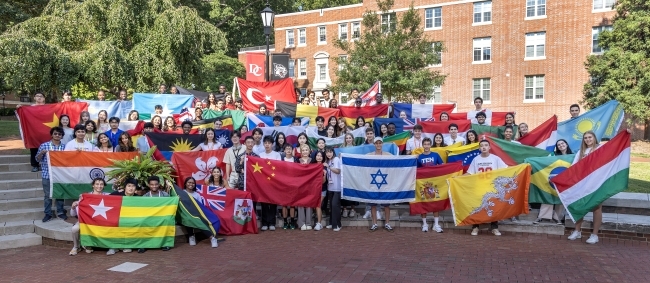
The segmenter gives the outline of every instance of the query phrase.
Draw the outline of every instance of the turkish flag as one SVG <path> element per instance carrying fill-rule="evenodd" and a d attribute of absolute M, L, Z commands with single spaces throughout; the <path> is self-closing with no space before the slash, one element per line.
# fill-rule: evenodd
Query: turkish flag
<path fill-rule="evenodd" d="M 225 169 L 226 165 L 223 161 L 227 149 L 191 152 L 175 152 L 172 156 L 171 161 L 176 171 L 177 176 L 176 181 L 183 188 L 186 177 L 193 177 L 196 181 L 197 185 L 202 185 L 207 177 L 209 177 L 212 169 L 216 166 L 222 169 L 223 174 L 225 174 Z"/>
<path fill-rule="evenodd" d="M 61 115 L 65 114 L 69 116 L 70 120 L 70 127 L 74 127 L 79 121 L 81 111 L 87 111 L 89 105 L 85 102 L 63 102 L 59 103 L 33 106 L 24 106 L 17 109 L 16 113 L 19 120 L 19 124 L 22 138 L 25 148 L 37 148 L 43 143 L 49 141 L 51 137 L 49 132 L 52 127 L 59 126 L 59 120 Z"/>
<path fill-rule="evenodd" d="M 296 95 L 294 88 L 293 80 L 289 78 L 284 79 L 271 82 L 254 82 L 238 78 L 237 79 L 237 83 L 243 103 L 244 110 L 252 112 L 258 112 L 260 104 L 265 104 L 268 110 L 272 111 L 274 108 L 275 101 L 282 101 L 295 103 L 296 99 Z"/>
<path fill-rule="evenodd" d="M 250 81 L 259 82 L 265 82 L 265 62 L 266 58 L 265 54 L 261 53 L 246 53 L 246 80 Z"/>

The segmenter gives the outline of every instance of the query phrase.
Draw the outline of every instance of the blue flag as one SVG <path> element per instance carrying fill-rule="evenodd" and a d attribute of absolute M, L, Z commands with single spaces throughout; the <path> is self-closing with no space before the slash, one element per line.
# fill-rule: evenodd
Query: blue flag
<path fill-rule="evenodd" d="M 257 115 L 258 114 L 247 113 L 247 126 L 249 130 L 251 130 L 257 127 L 274 127 L 273 120 L 273 116 Z M 282 120 L 280 126 L 289 126 L 292 124 L 294 117 L 282 117 Z M 306 118 L 301 118 L 301 126 L 308 126 L 310 121 L 309 117 L 304 117 Z"/>
<path fill-rule="evenodd" d="M 348 147 L 344 147 L 334 148 L 335 154 L 336 156 L 342 153 L 355 154 L 366 154 L 375 151 L 375 148 L 373 144 L 366 144 L 362 145 Z M 394 155 L 399 155 L 399 150 L 398 146 L 393 143 L 384 143 L 382 147 L 382 151 L 390 153 Z"/>
<path fill-rule="evenodd" d="M 111 117 L 117 117 L 121 119 L 127 118 L 128 114 L 132 109 L 132 101 L 103 101 L 89 100 L 77 99 L 76 102 L 84 102 L 88 103 L 88 111 L 90 114 L 90 118 L 97 121 L 99 111 L 103 110 L 107 110 L 107 119 Z"/>
<path fill-rule="evenodd" d="M 590 130 L 594 132 L 599 141 L 603 138 L 612 138 L 617 134 L 623 119 L 624 113 L 622 105 L 617 100 L 612 100 L 575 118 L 558 123 L 557 130 L 557 139 L 566 139 L 573 153 L 579 150 L 582 137 L 585 132 Z"/>
<path fill-rule="evenodd" d="M 194 100 L 194 96 L 190 95 L 157 94 L 134 93 L 133 98 L 133 109 L 137 110 L 140 113 L 147 113 L 145 114 L 155 113 L 155 106 L 160 104 L 163 108 L 162 116 L 170 116 L 173 114 L 180 114 L 184 107 L 191 108 Z"/>
<path fill-rule="evenodd" d="M 348 200 L 375 203 L 389 204 L 403 202 L 410 202 L 415 200 L 415 193 L 416 171 L 417 165 L 416 156 L 382 155 L 368 155 L 342 154 L 341 160 L 342 164 L 341 174 L 342 190 L 342 198 Z"/>

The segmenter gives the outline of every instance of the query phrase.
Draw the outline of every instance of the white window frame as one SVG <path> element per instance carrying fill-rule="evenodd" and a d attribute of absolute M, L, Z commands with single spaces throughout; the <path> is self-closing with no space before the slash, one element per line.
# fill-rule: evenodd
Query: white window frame
<path fill-rule="evenodd" d="M 327 64 L 318 64 L 316 67 L 316 71 L 318 72 L 318 76 L 317 78 L 319 82 L 323 82 L 327 80 Z"/>
<path fill-rule="evenodd" d="M 544 87 L 545 81 L 545 75 L 530 75 L 524 77 L 524 102 L 545 102 L 545 91 Z M 526 97 L 529 90 L 531 91 L 532 98 Z M 539 92 L 541 93 L 541 97 L 537 97 L 540 95 Z M 530 81 L 530 85 L 527 83 Z"/>
<path fill-rule="evenodd" d="M 348 58 L 348 55 L 346 54 L 341 54 L 343 55 L 339 55 L 339 60 L 343 59 L 344 60 L 347 62 Z M 342 64 L 338 63 L 338 60 L 337 63 L 338 69 L 339 71 L 344 69 L 346 64 Z"/>
<path fill-rule="evenodd" d="M 437 30 L 442 29 L 442 7 L 434 7 L 430 8 L 426 8 L 425 11 L 425 17 L 424 15 L 425 21 L 425 30 Z M 439 20 L 439 25 L 436 25 L 436 20 Z M 440 15 L 436 16 L 436 14 L 437 13 Z"/>
<path fill-rule="evenodd" d="M 361 23 L 359 22 L 352 22 L 351 25 L 351 40 L 359 40 L 361 35 L 360 31 L 361 29 Z M 359 31 L 357 36 L 355 36 L 355 30 Z"/>
<path fill-rule="evenodd" d="M 546 6 L 547 8 L 546 1 L 548 0 L 523 0 L 526 1 L 526 12 L 525 19 L 528 20 L 537 19 L 541 19 L 546 18 Z M 532 10 L 533 15 L 529 15 L 529 10 Z"/>
<path fill-rule="evenodd" d="M 298 59 L 298 76 L 296 76 L 300 79 L 306 79 L 307 77 L 307 62 L 306 58 L 300 58 L 302 59 Z M 304 69 L 304 73 L 303 75 L 303 71 Z"/>
<path fill-rule="evenodd" d="M 472 20 L 473 18 L 473 26 L 480 25 L 485 25 L 492 24 L 492 1 L 485 1 L 481 2 L 474 2 L 473 9 Z M 480 20 L 477 21 L 476 16 L 478 14 L 480 14 Z M 489 17 L 489 20 L 485 19 Z"/>
<path fill-rule="evenodd" d="M 481 97 L 483 100 L 483 104 L 490 104 L 491 102 L 491 78 L 474 78 L 476 79 L 472 79 L 472 91 L 471 104 L 473 104 L 476 97 Z M 479 83 L 479 87 L 477 90 L 475 87 L 475 83 L 477 82 Z M 486 89 L 485 85 L 486 81 L 488 83 L 488 87 Z M 486 93 L 488 97 L 487 99 L 486 97 Z M 475 93 L 478 91 L 478 94 Z"/>
<path fill-rule="evenodd" d="M 286 30 L 286 47 L 294 47 L 295 45 L 295 33 L 293 29 L 288 29 L 290 30 Z"/>
<path fill-rule="evenodd" d="M 545 55 L 545 51 L 546 31 L 538 32 L 527 33 L 525 36 L 525 56 L 524 60 L 541 60 L 546 59 Z M 531 47 L 533 52 L 532 56 L 529 56 L 528 51 Z M 541 56 L 540 54 L 541 51 Z"/>
<path fill-rule="evenodd" d="M 441 94 L 442 96 L 441 86 L 435 86 L 433 90 L 433 103 L 436 104 L 440 104 L 442 103 L 442 99 Z"/>
<path fill-rule="evenodd" d="M 317 29 L 317 36 L 318 34 L 317 41 L 317 45 L 323 45 L 327 44 L 327 33 L 326 26 L 318 26 Z"/>
<path fill-rule="evenodd" d="M 602 12 L 611 11 L 616 2 L 615 0 L 593 0 L 592 11 L 593 12 Z"/>
<path fill-rule="evenodd" d="M 610 31 L 612 28 L 611 24 L 606 26 L 598 26 L 592 27 L 592 39 L 591 54 L 601 54 L 606 50 L 599 46 L 598 47 L 598 51 L 595 50 L 596 46 L 597 45 L 599 41 L 599 37 L 600 33 L 606 30 Z"/>
<path fill-rule="evenodd" d="M 442 65 L 442 52 L 443 51 L 439 52 L 440 61 L 436 64 L 430 65 L 430 67 L 441 67 Z M 434 48 L 434 54 L 435 52 L 435 45 L 438 44 L 442 44 L 442 42 L 438 41 L 432 43 L 432 47 Z"/>
<path fill-rule="evenodd" d="M 347 41 L 349 36 L 348 27 L 348 23 L 339 23 L 338 26 L 338 36 L 339 40 Z"/>
<path fill-rule="evenodd" d="M 299 28 L 298 31 L 298 41 L 297 46 L 301 47 L 302 46 L 306 46 L 307 42 L 306 28 Z M 304 36 L 301 36 L 301 34 L 302 32 Z"/>
<path fill-rule="evenodd" d="M 482 38 L 474 38 L 473 41 L 472 64 L 486 64 L 492 62 L 491 37 L 484 37 Z M 477 50 L 480 51 L 480 60 L 475 60 L 475 53 Z M 489 59 L 484 58 L 488 52 Z"/>
<path fill-rule="evenodd" d="M 289 77 L 293 78 L 297 77 L 295 75 L 295 60 L 293 59 L 289 59 L 288 65 L 288 69 Z"/>
<path fill-rule="evenodd" d="M 393 31 L 396 27 L 397 23 L 396 14 L 395 12 L 388 12 L 390 13 L 381 14 L 381 26 L 382 32 L 388 32 Z M 384 26 L 388 27 L 385 30 Z"/>

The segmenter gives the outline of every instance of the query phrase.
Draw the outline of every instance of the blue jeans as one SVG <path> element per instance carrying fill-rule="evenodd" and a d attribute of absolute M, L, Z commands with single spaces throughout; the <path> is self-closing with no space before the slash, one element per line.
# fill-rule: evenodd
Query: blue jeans
<path fill-rule="evenodd" d="M 50 180 L 48 179 L 42 179 L 42 183 L 44 194 L 44 211 L 45 215 L 49 215 L 52 216 L 52 209 L 51 211 L 52 204 L 52 200 L 50 196 Z M 56 210 L 59 216 L 64 215 L 65 215 L 64 206 L 64 201 L 61 199 L 56 199 Z"/>

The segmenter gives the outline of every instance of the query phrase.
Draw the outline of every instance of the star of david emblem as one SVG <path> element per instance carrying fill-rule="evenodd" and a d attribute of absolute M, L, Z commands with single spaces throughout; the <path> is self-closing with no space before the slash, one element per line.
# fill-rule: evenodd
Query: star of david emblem
<path fill-rule="evenodd" d="M 379 168 L 378 171 L 376 173 L 372 174 L 370 174 L 372 178 L 371 185 L 376 185 L 378 189 L 381 189 L 382 184 L 383 185 L 387 185 L 386 179 L 387 175 L 388 174 L 383 174 Z M 378 183 L 377 178 L 381 178 L 381 181 L 379 182 Z"/>

